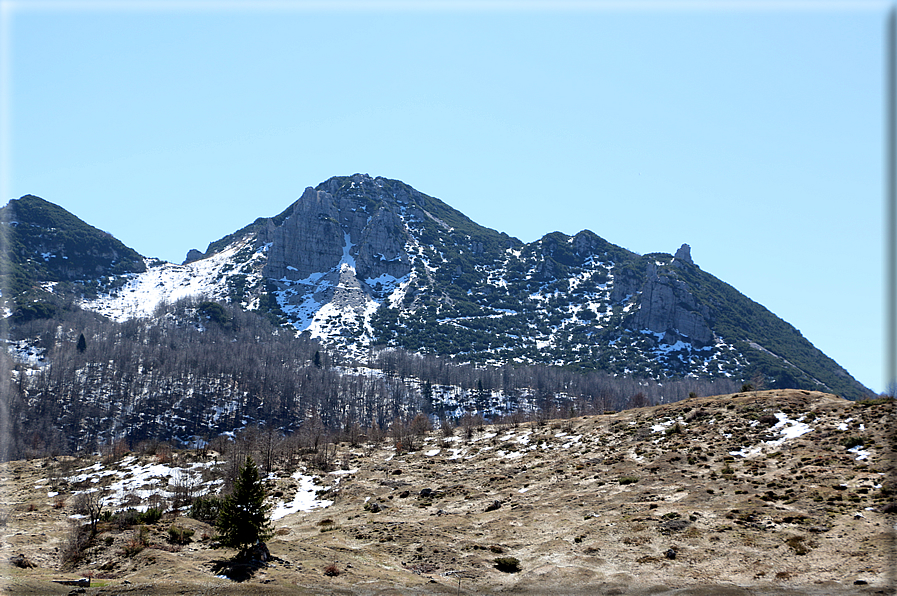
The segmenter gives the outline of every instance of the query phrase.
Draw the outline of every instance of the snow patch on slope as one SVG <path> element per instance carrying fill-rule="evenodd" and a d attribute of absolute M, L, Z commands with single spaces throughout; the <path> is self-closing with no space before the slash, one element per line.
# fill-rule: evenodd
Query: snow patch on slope
<path fill-rule="evenodd" d="M 238 273 L 234 268 L 235 255 L 249 246 L 249 241 L 244 239 L 209 257 L 182 265 L 146 259 L 146 272 L 130 275 L 127 284 L 107 295 L 80 303 L 82 308 L 96 312 L 116 321 L 150 316 L 161 303 L 169 303 L 192 296 L 205 296 L 220 300 L 226 299 L 227 284 L 222 282 L 226 276 Z M 247 285 L 260 281 L 260 273 L 257 267 L 248 272 L 245 264 L 238 272 L 247 276 Z M 256 252 L 249 261 L 262 257 L 262 252 Z"/>
<path fill-rule="evenodd" d="M 731 451 L 730 455 L 747 458 L 753 457 L 771 451 L 776 450 L 788 440 L 797 438 L 814 430 L 806 424 L 802 422 L 803 416 L 796 420 L 792 420 L 788 418 L 787 414 L 781 412 L 774 414 L 778 421 L 770 430 L 773 432 L 778 431 L 780 438 L 748 447 L 744 447 L 740 450 L 736 451 Z"/>

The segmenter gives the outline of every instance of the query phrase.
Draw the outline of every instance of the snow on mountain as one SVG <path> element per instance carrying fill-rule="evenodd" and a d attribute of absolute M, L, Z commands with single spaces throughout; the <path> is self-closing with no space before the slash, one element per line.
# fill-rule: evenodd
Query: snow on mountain
<path fill-rule="evenodd" d="M 170 303 L 186 297 L 202 296 L 218 300 L 227 300 L 227 284 L 222 282 L 232 273 L 234 256 L 251 246 L 250 239 L 244 239 L 231 245 L 221 252 L 204 259 L 181 265 L 150 259 L 145 260 L 146 272 L 128 275 L 128 280 L 122 287 L 100 297 L 82 302 L 82 308 L 95 311 L 113 320 L 122 321 L 133 318 L 151 316 L 159 304 L 165 302 Z M 258 269 L 250 266 L 244 271 L 249 283 L 258 283 L 262 277 Z M 253 252 L 249 264 L 260 262 L 264 257 L 264 248 Z"/>
<path fill-rule="evenodd" d="M 16 277 L 28 293 L 40 288 L 47 295 L 81 295 L 81 306 L 117 321 L 152 316 L 158 305 L 190 297 L 233 303 L 258 312 L 349 356 L 362 356 L 374 345 L 447 356 L 470 362 L 553 365 L 605 372 L 612 375 L 669 378 L 763 379 L 768 386 L 827 390 L 858 398 L 866 390 L 785 322 L 694 264 L 686 244 L 673 254 L 638 255 L 585 230 L 571 237 L 556 231 L 528 244 L 479 225 L 438 199 L 423 194 L 400 181 L 358 174 L 332 178 L 307 190 L 280 215 L 260 218 L 237 232 L 210 244 L 205 254 L 193 249 L 182 266 L 150 259 L 128 263 L 115 256 L 128 251 L 94 231 L 97 246 L 108 253 L 108 262 L 70 254 L 75 263 L 57 264 L 61 250 L 44 242 L 47 231 L 38 223 L 16 226 L 19 242 L 28 245 L 19 267 L 34 274 Z M 73 227 L 80 221 L 35 197 L 16 206 L 20 216 L 38 208 Z M 20 319 L 47 317 L 54 311 L 30 298 L 20 301 Z"/>

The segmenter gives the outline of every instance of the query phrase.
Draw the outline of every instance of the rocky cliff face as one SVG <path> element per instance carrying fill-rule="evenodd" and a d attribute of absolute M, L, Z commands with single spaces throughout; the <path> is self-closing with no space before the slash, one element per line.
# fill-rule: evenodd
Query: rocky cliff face
<path fill-rule="evenodd" d="M 404 248 L 407 233 L 394 205 L 383 203 L 369 212 L 366 203 L 344 196 L 336 196 L 325 190 L 316 190 L 309 187 L 294 205 L 290 216 L 278 227 L 269 219 L 259 235 L 258 244 L 270 244 L 267 263 L 264 272 L 266 277 L 273 279 L 301 280 L 318 273 L 333 270 L 348 257 L 353 260 L 356 275 L 361 279 L 377 278 L 382 275 L 401 277 L 410 273 L 410 262 Z"/>
<path fill-rule="evenodd" d="M 633 315 L 626 323 L 635 329 L 642 329 L 663 335 L 663 343 L 671 345 L 681 341 L 690 341 L 698 349 L 711 345 L 714 338 L 710 322 L 710 310 L 708 306 L 699 304 L 684 282 L 659 273 L 656 263 L 648 263 L 646 279 L 640 291 L 640 298 L 638 306 Z"/>

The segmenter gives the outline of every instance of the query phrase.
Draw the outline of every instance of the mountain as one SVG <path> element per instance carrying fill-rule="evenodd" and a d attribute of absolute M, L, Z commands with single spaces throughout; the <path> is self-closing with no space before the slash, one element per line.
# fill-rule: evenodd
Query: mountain
<path fill-rule="evenodd" d="M 614 245 L 586 229 L 572 237 L 555 231 L 530 244 L 477 224 L 443 202 L 396 180 L 359 175 L 332 178 L 306 191 L 280 215 L 260 219 L 200 250 L 191 250 L 182 265 L 144 258 L 56 206 L 29 195 L 2 209 L 8 243 L 13 247 L 6 277 L 20 317 L 67 294 L 84 308 L 119 321 L 152 314 L 158 305 L 194 295 L 263 313 L 278 325 L 289 326 L 332 349 L 362 359 L 371 348 L 392 347 L 412 352 L 451 356 L 461 361 L 488 364 L 540 364 L 658 380 L 682 378 L 751 380 L 769 387 L 821 390 L 856 399 L 872 393 L 783 320 L 694 264 L 687 244 L 675 252 L 640 255 Z"/>
<path fill-rule="evenodd" d="M 62 295 L 70 294 L 75 287 L 81 296 L 92 296 L 111 291 L 125 280 L 121 276 L 143 272 L 146 268 L 143 257 L 107 233 L 92 227 L 60 207 L 33 195 L 26 195 L 17 200 L 13 200 L 0 210 L 0 281 L 4 296 L 12 297 L 17 308 L 16 315 L 19 320 L 48 315 L 53 310 L 52 303 L 45 300 L 47 293 Z"/>

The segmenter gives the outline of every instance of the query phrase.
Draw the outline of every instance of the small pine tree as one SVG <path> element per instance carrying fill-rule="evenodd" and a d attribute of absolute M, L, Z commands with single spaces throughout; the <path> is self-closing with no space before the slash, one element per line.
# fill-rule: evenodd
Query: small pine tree
<path fill-rule="evenodd" d="M 224 546 L 239 549 L 243 551 L 259 542 L 267 540 L 272 534 L 268 515 L 270 506 L 264 503 L 265 491 L 256 466 L 251 457 L 247 457 L 245 463 L 241 468 L 232 493 L 223 501 L 216 526 L 219 532 L 219 542 Z"/>
<path fill-rule="evenodd" d="M 86 351 L 86 341 L 85 337 L 83 333 L 81 333 L 78 338 L 76 347 L 78 352 L 82 353 Z"/>

